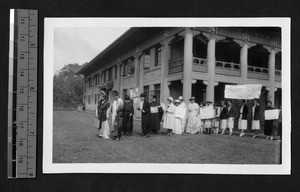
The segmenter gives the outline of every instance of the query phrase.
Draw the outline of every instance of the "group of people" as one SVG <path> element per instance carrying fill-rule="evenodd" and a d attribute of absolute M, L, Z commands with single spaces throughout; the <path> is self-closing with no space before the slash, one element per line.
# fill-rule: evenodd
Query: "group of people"
<path fill-rule="evenodd" d="M 168 104 L 158 103 L 155 95 L 150 103 L 146 98 L 146 94 L 142 93 L 140 96 L 140 101 L 136 109 L 141 112 L 141 126 L 143 137 L 149 137 L 149 133 L 157 134 L 160 129 L 162 120 L 163 122 L 163 128 L 167 129 L 167 136 L 171 136 L 175 134 L 189 133 L 190 134 L 219 134 L 219 129 L 221 129 L 221 135 L 225 134 L 226 130 L 229 129 L 229 135 L 232 135 L 234 126 L 234 122 L 237 115 L 231 99 L 226 101 L 222 100 L 219 107 L 215 102 L 207 101 L 204 103 L 197 103 L 194 96 L 189 99 L 190 103 L 186 104 L 182 96 L 175 100 L 171 97 L 167 97 Z M 97 108 L 96 113 L 99 120 L 99 137 L 107 139 L 121 140 L 122 131 L 124 135 L 132 135 L 133 129 L 133 123 L 134 107 L 133 103 L 128 95 L 125 96 L 125 102 L 120 98 L 117 91 L 112 91 L 113 100 L 112 104 L 109 103 L 106 92 L 101 91 Z M 241 131 L 239 136 L 243 137 L 248 126 L 248 116 L 251 115 L 251 128 L 254 132 L 253 138 L 256 138 L 260 129 L 260 106 L 258 100 L 254 99 L 252 109 L 249 110 L 245 100 L 242 100 L 242 104 L 239 109 L 238 118 L 238 127 Z M 273 139 L 273 120 L 265 120 L 264 125 L 264 134 L 267 136 L 266 139 Z M 205 110 L 200 109 L 207 109 L 213 112 L 209 117 L 204 117 Z M 280 113 L 278 128 L 278 133 L 281 137 L 281 115 Z M 265 110 L 273 110 L 271 101 L 267 101 L 267 106 Z M 111 114 L 111 123 L 108 122 L 109 117 Z M 109 124 L 113 125 L 110 131 Z"/>

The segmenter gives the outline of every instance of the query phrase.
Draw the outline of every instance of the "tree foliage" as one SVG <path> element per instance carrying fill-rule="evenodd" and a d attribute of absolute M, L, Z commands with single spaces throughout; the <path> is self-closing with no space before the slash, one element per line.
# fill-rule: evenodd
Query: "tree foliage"
<path fill-rule="evenodd" d="M 54 75 L 53 80 L 53 100 L 54 106 L 58 107 L 69 108 L 77 108 L 78 105 L 82 103 L 83 98 L 84 82 L 82 75 L 76 73 L 82 66 L 78 64 L 69 64 L 64 66 L 61 70 Z"/>

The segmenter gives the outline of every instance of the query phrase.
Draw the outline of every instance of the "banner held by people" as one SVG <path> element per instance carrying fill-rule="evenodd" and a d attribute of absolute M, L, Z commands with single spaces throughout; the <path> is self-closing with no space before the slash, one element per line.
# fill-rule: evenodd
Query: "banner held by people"
<path fill-rule="evenodd" d="M 257 99 L 260 97 L 262 85 L 260 84 L 249 84 L 245 85 L 225 85 L 225 98 L 232 99 Z"/>
<path fill-rule="evenodd" d="M 200 118 L 203 119 L 210 119 L 214 118 L 215 114 L 214 113 L 213 107 L 203 107 L 205 108 L 200 108 Z"/>

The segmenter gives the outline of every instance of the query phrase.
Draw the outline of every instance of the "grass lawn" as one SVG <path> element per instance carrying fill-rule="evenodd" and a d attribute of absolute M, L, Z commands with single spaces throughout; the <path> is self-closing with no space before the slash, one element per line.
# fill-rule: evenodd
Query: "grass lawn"
<path fill-rule="evenodd" d="M 194 135 L 186 134 L 167 137 L 165 129 L 162 128 L 159 135 L 152 135 L 148 138 L 144 138 L 139 135 L 141 132 L 141 125 L 140 121 L 134 121 L 134 134 L 131 136 L 122 136 L 121 141 L 105 140 L 97 137 L 98 130 L 93 127 L 95 115 L 95 113 L 74 111 L 54 111 L 53 116 L 54 123 L 53 124 L 53 163 L 196 163 L 205 164 L 209 163 L 226 164 L 280 164 L 280 143 L 272 140 L 267 140 L 260 138 L 254 139 L 251 137 L 243 137 L 224 135 Z"/>

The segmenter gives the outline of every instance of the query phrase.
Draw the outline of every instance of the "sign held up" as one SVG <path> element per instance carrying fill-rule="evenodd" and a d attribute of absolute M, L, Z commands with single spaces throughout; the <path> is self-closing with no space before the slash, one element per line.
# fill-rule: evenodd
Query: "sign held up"
<path fill-rule="evenodd" d="M 274 109 L 272 110 L 265 110 L 265 120 L 273 120 L 278 119 L 280 110 L 278 109 Z"/>
<path fill-rule="evenodd" d="M 234 99 L 257 99 L 260 97 L 262 85 L 260 84 L 249 84 L 245 85 L 225 85 L 225 98 Z"/>

